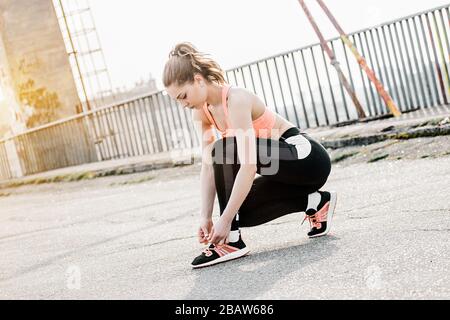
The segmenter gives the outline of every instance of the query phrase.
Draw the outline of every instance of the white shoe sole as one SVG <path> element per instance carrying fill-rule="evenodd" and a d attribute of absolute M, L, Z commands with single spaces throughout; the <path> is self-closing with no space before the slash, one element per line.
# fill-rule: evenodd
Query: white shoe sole
<path fill-rule="evenodd" d="M 246 247 L 242 249 L 232 253 L 226 255 L 217 259 L 200 265 L 193 266 L 192 265 L 193 269 L 210 266 L 213 265 L 224 262 L 236 259 L 245 256 L 251 251 Z"/>
<path fill-rule="evenodd" d="M 311 236 L 308 237 L 310 238 L 314 238 L 321 237 L 327 235 L 331 228 L 331 226 L 337 201 L 337 193 L 333 191 L 331 191 L 330 194 L 330 204 L 327 216 L 327 227 L 325 231 L 323 233 Z"/>

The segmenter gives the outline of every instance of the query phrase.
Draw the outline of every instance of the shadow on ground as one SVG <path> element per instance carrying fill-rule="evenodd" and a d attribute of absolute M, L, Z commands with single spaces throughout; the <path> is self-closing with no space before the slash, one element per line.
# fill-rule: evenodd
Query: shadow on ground
<path fill-rule="evenodd" d="M 291 273 L 300 271 L 310 265 L 330 256 L 338 250 L 338 246 L 334 242 L 339 241 L 339 238 L 332 236 L 327 236 L 311 240 L 303 244 L 282 248 L 276 248 L 272 250 L 253 253 L 246 257 L 234 261 L 216 265 L 215 266 L 193 270 L 197 275 L 191 290 L 184 299 L 257 299 L 269 292 L 276 283 L 290 277 Z M 300 299 L 303 297 L 296 297 Z"/>

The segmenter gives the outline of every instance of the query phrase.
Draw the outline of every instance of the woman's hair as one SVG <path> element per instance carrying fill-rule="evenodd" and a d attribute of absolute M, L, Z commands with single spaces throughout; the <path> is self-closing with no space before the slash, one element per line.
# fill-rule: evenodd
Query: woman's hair
<path fill-rule="evenodd" d="M 181 86 L 187 82 L 194 82 L 194 74 L 199 73 L 209 82 L 214 82 L 218 84 L 224 84 L 225 82 L 224 73 L 219 64 L 210 58 L 208 58 L 206 54 L 199 52 L 190 42 L 184 42 L 176 45 L 169 55 L 169 59 L 165 66 L 163 74 L 163 83 L 165 87 L 168 87 L 174 83 Z"/>

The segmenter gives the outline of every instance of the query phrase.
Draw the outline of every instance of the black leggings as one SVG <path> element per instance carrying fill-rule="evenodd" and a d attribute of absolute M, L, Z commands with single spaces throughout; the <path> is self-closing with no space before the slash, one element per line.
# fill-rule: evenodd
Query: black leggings
<path fill-rule="evenodd" d="M 331 172 L 331 163 L 329 155 L 324 147 L 298 128 L 294 127 L 290 129 L 278 140 L 256 138 L 257 142 L 257 173 L 260 175 L 255 178 L 249 193 L 238 212 L 232 223 L 231 231 L 238 231 L 240 227 L 251 227 L 266 223 L 290 213 L 303 212 L 307 209 L 309 195 L 318 191 L 326 182 Z M 236 137 L 228 137 L 216 141 L 212 151 L 215 182 L 221 214 L 223 213 L 231 195 L 232 190 L 240 165 L 237 155 Z"/>

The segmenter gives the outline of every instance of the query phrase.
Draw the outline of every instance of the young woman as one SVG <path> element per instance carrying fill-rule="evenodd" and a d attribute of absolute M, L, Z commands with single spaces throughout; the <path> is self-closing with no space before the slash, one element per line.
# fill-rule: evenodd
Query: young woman
<path fill-rule="evenodd" d="M 179 43 L 171 52 L 164 69 L 163 82 L 168 94 L 185 108 L 191 109 L 194 124 L 202 141 L 201 198 L 201 220 L 198 232 L 199 242 L 209 246 L 191 263 L 194 268 L 203 267 L 245 256 L 249 251 L 242 239 L 239 228 L 261 225 L 290 213 L 304 212 L 312 227 L 307 235 L 311 238 L 326 235 L 329 231 L 337 199 L 336 192 L 317 191 L 325 185 L 331 171 L 331 160 L 325 148 L 293 124 L 271 110 L 253 93 L 243 88 L 232 87 L 226 83 L 223 71 L 217 63 L 206 55 L 200 52 L 191 43 Z M 220 208 L 220 218 L 213 224 L 212 215 L 216 192 Z M 222 137 L 216 141 L 212 126 L 218 130 Z"/>

